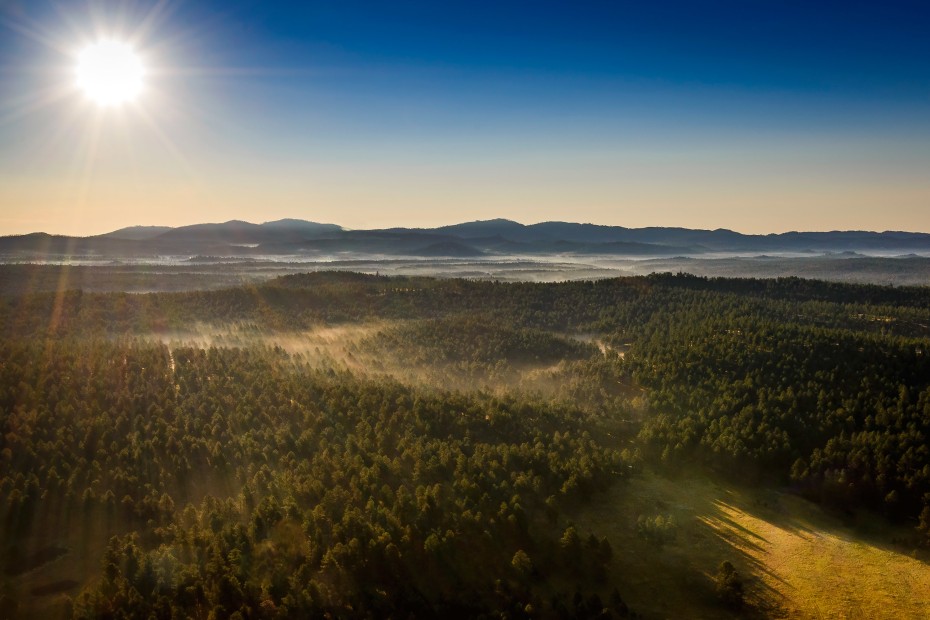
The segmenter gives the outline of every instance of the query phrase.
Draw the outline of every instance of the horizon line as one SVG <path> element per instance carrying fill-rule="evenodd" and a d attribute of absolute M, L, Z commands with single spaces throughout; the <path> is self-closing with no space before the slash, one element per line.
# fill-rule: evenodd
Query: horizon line
<path fill-rule="evenodd" d="M 164 228 L 174 230 L 195 226 L 223 225 L 237 223 L 259 226 L 287 221 L 308 223 L 326 226 L 337 226 L 344 232 L 363 231 L 387 231 L 401 229 L 425 231 L 432 231 L 444 228 L 472 224 L 483 224 L 495 222 L 518 224 L 524 228 L 544 224 L 562 224 L 608 228 L 620 228 L 628 230 L 671 229 L 708 232 L 728 232 L 746 236 L 759 237 L 814 233 L 819 234 L 836 233 L 907 234 L 930 235 L 930 231 L 889 229 L 881 230 L 832 228 L 828 230 L 794 229 L 775 232 L 752 233 L 723 227 L 709 228 L 690 228 L 686 226 L 658 225 L 631 227 L 615 224 L 602 224 L 591 222 L 579 222 L 564 220 L 544 220 L 531 223 L 526 223 L 505 217 L 462 221 L 434 226 L 421 226 L 399 225 L 387 227 L 351 228 L 331 222 L 324 222 L 293 217 L 286 217 L 277 219 L 255 222 L 234 218 L 226 221 L 198 222 L 173 226 L 161 224 L 134 224 L 88 235 L 75 235 L 37 230 L 25 233 L 0 234 L 0 238 L 19 237 L 42 234 L 56 237 L 89 238 L 107 235 L 117 231 L 135 228 Z"/>

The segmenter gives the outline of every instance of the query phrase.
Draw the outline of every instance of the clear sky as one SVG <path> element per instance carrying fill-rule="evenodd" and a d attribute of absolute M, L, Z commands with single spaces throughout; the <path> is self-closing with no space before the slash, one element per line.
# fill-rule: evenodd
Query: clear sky
<path fill-rule="evenodd" d="M 176 0 L 89 2 L 82 0 L 0 0 L 0 235 L 39 231 L 88 235 L 134 224 L 176 225 L 234 219 L 258 221 L 295 217 L 359 228 L 438 225 L 500 216 L 524 222 L 563 220 L 629 226 L 725 227 L 745 232 L 850 229 L 930 231 L 930 3 L 920 0 L 816 2 L 812 0 L 592 1 L 358 1 Z M 131 42 L 147 70 L 140 99 L 114 109 L 95 106 L 73 84 L 80 49 L 102 38 Z"/>

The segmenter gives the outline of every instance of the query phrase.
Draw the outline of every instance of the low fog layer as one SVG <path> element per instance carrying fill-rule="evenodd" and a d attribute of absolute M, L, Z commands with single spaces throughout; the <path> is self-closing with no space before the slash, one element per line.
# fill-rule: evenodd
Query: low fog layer
<path fill-rule="evenodd" d="M 596 256 L 581 258 L 576 257 L 448 258 L 397 258 L 356 256 L 338 259 L 288 261 L 259 258 L 232 257 L 203 259 L 161 257 L 152 261 L 102 261 L 83 259 L 0 264 L 0 292 L 15 293 L 76 289 L 91 291 L 118 291 L 143 292 L 215 289 L 262 281 L 287 274 L 329 270 L 341 270 L 384 275 L 412 275 L 490 280 L 547 282 L 602 279 L 623 276 L 670 272 L 707 276 L 768 278 L 793 276 L 831 281 L 896 285 L 930 285 L 930 258 L 922 256 L 887 257 L 856 254 L 823 254 L 815 256 L 735 256 L 708 258 L 686 257 L 643 259 Z"/>

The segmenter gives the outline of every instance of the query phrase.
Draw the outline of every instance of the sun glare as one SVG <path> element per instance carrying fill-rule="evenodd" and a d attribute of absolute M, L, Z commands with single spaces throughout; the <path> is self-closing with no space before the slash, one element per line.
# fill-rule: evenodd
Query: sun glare
<path fill-rule="evenodd" d="M 145 71 L 141 61 L 130 46 L 118 41 L 101 41 L 84 49 L 78 57 L 77 76 L 77 84 L 89 99 L 102 106 L 114 106 L 135 100 L 142 91 Z"/>

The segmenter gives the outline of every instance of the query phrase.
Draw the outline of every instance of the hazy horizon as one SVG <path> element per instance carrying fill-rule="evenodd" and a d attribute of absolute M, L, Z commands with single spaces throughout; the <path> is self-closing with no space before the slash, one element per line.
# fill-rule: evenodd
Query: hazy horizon
<path fill-rule="evenodd" d="M 632 226 L 624 223 L 613 224 L 590 221 L 574 221 L 566 219 L 555 219 L 532 221 L 525 221 L 504 217 L 449 221 L 443 221 L 435 225 L 394 223 L 381 226 L 353 227 L 347 226 L 337 221 L 326 221 L 308 216 L 297 216 L 268 217 L 260 219 L 230 218 L 224 220 L 202 221 L 189 221 L 176 224 L 152 223 L 135 223 L 75 234 L 52 229 L 44 230 L 30 230 L 23 232 L 0 232 L 0 237 L 42 233 L 59 236 L 91 237 L 106 234 L 126 228 L 145 228 L 156 227 L 177 228 L 199 225 L 215 225 L 238 221 L 257 225 L 287 220 L 298 220 L 321 224 L 339 226 L 347 231 L 360 230 L 381 230 L 394 228 L 430 230 L 460 224 L 498 220 L 508 220 L 527 226 L 552 222 L 609 227 L 620 227 L 630 229 L 661 228 L 677 228 L 697 230 L 726 230 L 745 235 L 778 235 L 792 233 L 866 232 L 879 233 L 901 233 L 930 234 L 929 230 L 843 228 L 839 227 L 816 229 L 787 228 L 780 230 L 747 231 L 725 226 L 682 226 L 673 224 Z"/>

